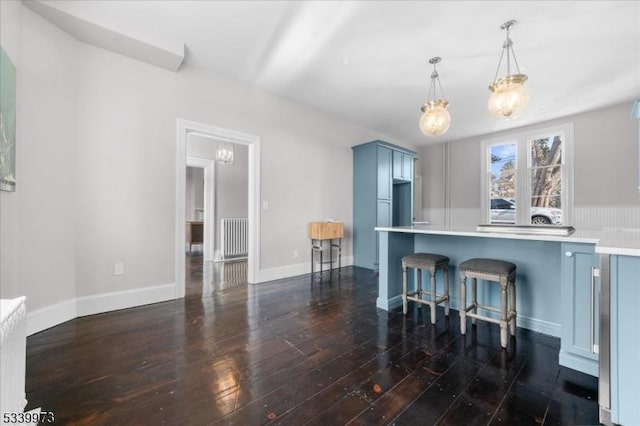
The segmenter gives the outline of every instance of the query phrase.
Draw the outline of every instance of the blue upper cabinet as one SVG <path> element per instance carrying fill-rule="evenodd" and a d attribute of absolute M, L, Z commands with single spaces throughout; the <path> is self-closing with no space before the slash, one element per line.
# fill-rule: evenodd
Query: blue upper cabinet
<path fill-rule="evenodd" d="M 380 146 L 377 149 L 377 157 L 378 161 L 377 166 L 377 180 L 378 184 L 377 189 L 377 198 L 383 200 L 391 200 L 392 196 L 392 181 L 391 177 L 392 169 L 392 149 Z M 395 151 L 393 156 L 395 159 Z"/>
<path fill-rule="evenodd" d="M 400 151 L 393 151 L 393 181 L 395 182 L 402 181 L 406 182 L 413 181 L 413 167 L 414 155 L 410 154 Z"/>
<path fill-rule="evenodd" d="M 374 141 L 352 147 L 353 151 L 353 248 L 355 265 L 371 269 L 377 269 L 378 261 L 378 237 L 374 227 L 379 226 L 385 226 L 410 225 L 412 221 L 413 201 L 413 165 L 415 153 L 400 147 L 381 141 Z"/>

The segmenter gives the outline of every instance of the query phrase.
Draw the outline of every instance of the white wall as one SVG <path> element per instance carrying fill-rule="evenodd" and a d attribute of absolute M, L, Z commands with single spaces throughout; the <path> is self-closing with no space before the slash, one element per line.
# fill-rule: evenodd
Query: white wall
<path fill-rule="evenodd" d="M 175 118 L 180 117 L 260 136 L 262 140 L 262 200 L 268 201 L 270 209 L 262 211 L 261 269 L 286 266 L 299 261 L 292 256 L 293 250 L 307 253 L 306 225 L 308 221 L 331 216 L 351 224 L 351 145 L 380 136 L 237 83 L 214 77 L 186 67 L 178 73 L 172 73 L 84 44 L 79 44 L 78 104 L 84 107 L 78 110 L 79 170 L 78 210 L 84 212 L 77 225 L 81 236 L 78 246 L 78 280 L 84 284 L 78 291 L 84 295 L 173 282 L 173 256 L 174 194 L 171 190 L 175 179 Z M 115 261 L 123 261 L 127 266 L 127 274 L 114 278 L 111 272 Z M 103 234 L 97 239 L 87 237 L 97 225 Z M 154 159 L 145 163 L 144 172 L 137 166 L 148 157 Z"/>
<path fill-rule="evenodd" d="M 3 251 L 1 260 L 2 278 L 0 289 L 3 298 L 27 295 L 27 307 L 29 311 L 45 306 L 57 305 L 75 297 L 75 252 L 76 196 L 74 188 L 76 177 L 76 87 L 77 67 L 76 44 L 72 38 L 47 23 L 40 17 L 22 7 L 21 22 L 17 96 L 18 100 L 17 120 L 16 193 L 1 193 L 2 215 L 1 231 Z M 3 32 L 5 25 L 5 11 L 22 4 L 18 2 L 2 2 Z"/>
<path fill-rule="evenodd" d="M 3 47 L 8 40 L 12 57 L 21 57 L 18 70 L 18 114 L 17 193 L 2 193 L 1 297 L 27 296 L 30 314 L 38 313 L 38 323 L 27 324 L 30 333 L 79 314 L 85 314 L 171 298 L 174 281 L 176 118 L 182 118 L 260 136 L 261 140 L 261 199 L 269 204 L 262 212 L 261 258 L 258 263 L 268 278 L 306 269 L 308 258 L 307 222 L 327 218 L 344 220 L 349 237 L 352 218 L 352 160 L 350 146 L 375 139 L 395 140 L 226 79 L 204 73 L 186 66 L 176 74 L 77 41 L 17 2 L 2 2 Z M 114 276 L 115 262 L 124 262 L 125 275 Z M 19 35 L 5 40 L 4 34 L 11 29 Z M 351 243 L 346 241 L 345 256 L 351 255 Z M 157 289 L 162 291 L 159 297 L 148 296 Z M 301 257 L 293 258 L 294 249 Z"/>
<path fill-rule="evenodd" d="M 638 123 L 630 114 L 633 103 L 629 102 L 560 119 L 508 131 L 442 144 L 431 145 L 420 150 L 420 168 L 424 178 L 423 191 L 423 207 L 428 221 L 437 224 L 445 224 L 448 216 L 452 226 L 475 226 L 481 222 L 480 200 L 481 140 L 569 123 L 574 123 L 574 221 L 571 225 L 578 229 L 599 229 L 606 227 L 640 228 L 640 195 L 637 188 L 639 163 Z M 449 191 L 442 190 L 446 185 Z"/>

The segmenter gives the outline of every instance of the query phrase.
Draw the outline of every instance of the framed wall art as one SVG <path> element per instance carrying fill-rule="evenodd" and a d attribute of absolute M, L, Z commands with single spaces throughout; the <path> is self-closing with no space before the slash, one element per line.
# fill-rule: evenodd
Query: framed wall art
<path fill-rule="evenodd" d="M 4 49 L 0 48 L 0 190 L 9 191 L 15 191 L 16 139 L 16 68 Z"/>

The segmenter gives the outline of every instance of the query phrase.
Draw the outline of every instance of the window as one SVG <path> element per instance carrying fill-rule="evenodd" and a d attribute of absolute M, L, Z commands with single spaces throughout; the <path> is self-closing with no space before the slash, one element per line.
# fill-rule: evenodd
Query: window
<path fill-rule="evenodd" d="M 565 225 L 571 223 L 572 205 L 572 165 L 570 161 L 572 149 L 573 125 L 565 125 L 560 127 L 540 130 L 528 133 L 482 142 L 483 156 L 482 209 L 484 223 L 527 225 Z"/>
<path fill-rule="evenodd" d="M 502 143 L 491 145 L 489 149 L 490 159 L 490 181 L 491 183 L 489 196 L 490 200 L 490 223 L 499 223 L 516 224 L 516 192 L 517 142 L 512 143 Z"/>

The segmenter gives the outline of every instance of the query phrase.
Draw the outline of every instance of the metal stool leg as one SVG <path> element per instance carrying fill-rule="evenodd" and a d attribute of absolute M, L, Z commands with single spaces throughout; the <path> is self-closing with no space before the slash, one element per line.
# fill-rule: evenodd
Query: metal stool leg
<path fill-rule="evenodd" d="M 501 306 L 500 311 L 501 315 L 500 324 L 500 337 L 502 349 L 507 347 L 507 277 L 500 278 L 501 296 Z"/>
<path fill-rule="evenodd" d="M 341 245 L 342 239 L 339 239 L 338 242 L 338 273 L 340 276 L 341 272 Z"/>
<path fill-rule="evenodd" d="M 407 268 L 404 264 L 402 267 L 403 278 L 402 282 L 403 288 L 402 292 L 403 308 L 403 314 L 406 315 L 407 313 Z"/>
<path fill-rule="evenodd" d="M 477 298 L 477 278 L 473 277 L 471 280 L 472 286 L 471 290 L 472 292 L 472 307 L 473 305 L 472 313 L 477 314 L 477 305 L 478 307 Z M 477 319 L 474 317 L 472 317 L 472 323 L 474 326 L 477 322 Z"/>
<path fill-rule="evenodd" d="M 314 268 L 314 254 L 313 241 L 312 239 L 311 256 L 311 280 L 313 280 Z"/>
<path fill-rule="evenodd" d="M 466 275 L 463 273 L 461 273 L 460 282 L 460 293 L 461 297 L 460 306 L 460 331 L 463 336 L 466 332 Z"/>
<path fill-rule="evenodd" d="M 320 244 L 320 267 L 319 265 L 320 278 L 322 281 L 323 271 L 323 255 L 324 251 L 322 245 L 323 243 L 321 239 Z"/>
<path fill-rule="evenodd" d="M 511 335 L 515 337 L 516 329 L 516 319 L 517 315 L 516 302 L 516 292 L 515 279 L 509 282 L 511 286 L 510 291 L 510 312 L 512 316 L 511 324 Z"/>
<path fill-rule="evenodd" d="M 449 286 L 449 276 L 448 265 L 445 265 L 443 269 L 444 283 L 444 295 L 446 299 L 445 300 L 445 316 L 449 316 L 450 305 Z"/>
<path fill-rule="evenodd" d="M 333 240 L 329 240 L 329 246 L 330 264 L 330 279 L 332 279 L 333 269 Z"/>
<path fill-rule="evenodd" d="M 431 315 L 431 323 L 436 325 L 436 299 L 437 301 L 436 292 L 436 272 L 435 267 L 429 270 L 430 275 L 431 287 L 431 301 L 430 305 Z"/>
<path fill-rule="evenodd" d="M 422 299 L 422 270 L 418 268 L 415 268 L 415 269 L 417 276 L 417 281 L 416 296 L 420 299 Z M 420 303 L 419 302 L 417 308 L 422 309 L 422 304 Z"/>

